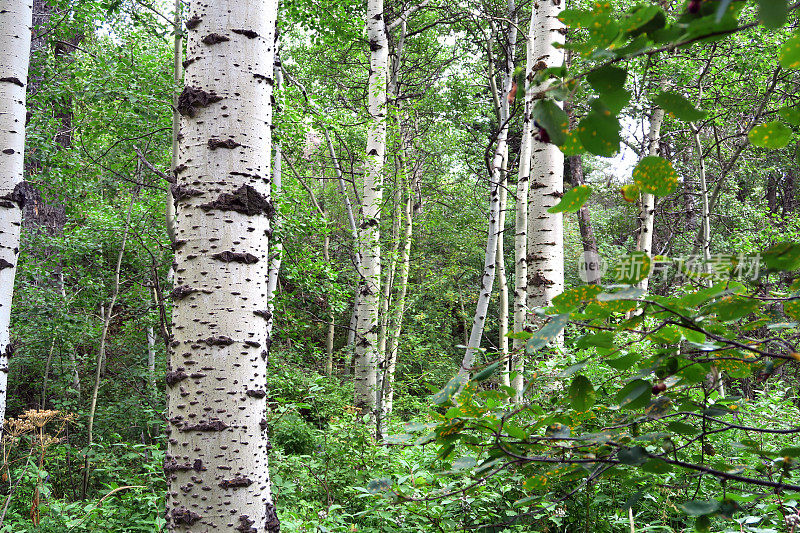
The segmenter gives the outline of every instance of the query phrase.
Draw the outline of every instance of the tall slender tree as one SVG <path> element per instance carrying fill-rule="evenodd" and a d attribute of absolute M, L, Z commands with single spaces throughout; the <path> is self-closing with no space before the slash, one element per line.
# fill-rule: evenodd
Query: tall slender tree
<path fill-rule="evenodd" d="M 355 349 L 355 403 L 362 413 L 375 416 L 377 387 L 378 351 L 379 308 L 381 272 L 380 213 L 383 196 L 382 191 L 387 128 L 387 79 L 389 68 L 389 48 L 386 30 L 383 0 L 368 0 L 366 25 L 370 52 L 369 62 L 368 103 L 369 124 L 367 134 L 366 159 L 362 203 L 362 218 L 359 236 L 359 242 L 362 258 L 362 271 L 358 290 L 360 294 Z"/>
<path fill-rule="evenodd" d="M 0 423 L 5 416 L 8 368 L 9 360 L 13 352 L 9 330 L 14 281 L 19 253 L 21 220 L 24 195 L 21 190 L 23 180 L 26 110 L 26 92 L 31 42 L 32 0 L 0 0 L 0 48 L 3 52 L 0 62 Z"/>
<path fill-rule="evenodd" d="M 185 22 L 188 32 L 185 85 L 177 104 L 182 118 L 176 187 L 176 277 L 174 294 L 172 351 L 167 379 L 168 390 L 169 436 L 164 469 L 168 479 L 167 526 L 170 531 L 277 532 L 280 528 L 270 489 L 266 411 L 266 383 L 269 340 L 264 322 L 269 319 L 267 291 L 269 264 L 269 238 L 274 210 L 270 197 L 272 97 L 277 2 L 273 0 L 220 0 L 213 2 L 193 2 Z"/>

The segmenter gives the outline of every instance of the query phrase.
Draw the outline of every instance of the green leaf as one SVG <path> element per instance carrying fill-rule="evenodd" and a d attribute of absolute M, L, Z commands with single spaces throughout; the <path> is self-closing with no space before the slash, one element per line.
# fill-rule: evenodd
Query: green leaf
<path fill-rule="evenodd" d="M 618 460 L 624 464 L 635 466 L 641 465 L 647 460 L 648 456 L 646 450 L 640 446 L 636 446 L 632 447 L 627 447 L 621 448 L 617 454 Z"/>
<path fill-rule="evenodd" d="M 561 313 L 569 312 L 577 308 L 584 302 L 594 300 L 598 294 L 602 292 L 602 288 L 597 285 L 580 285 L 567 290 L 553 298 L 552 304 L 554 309 Z"/>
<path fill-rule="evenodd" d="M 795 126 L 800 126 L 800 107 L 785 107 L 778 110 L 779 115 L 787 122 Z"/>
<path fill-rule="evenodd" d="M 375 479 L 368 482 L 367 489 L 371 494 L 379 494 L 388 492 L 391 490 L 392 482 L 391 478 L 378 478 L 380 479 Z"/>
<path fill-rule="evenodd" d="M 657 474 L 662 474 L 669 473 L 672 469 L 671 465 L 662 459 L 655 458 L 647 461 L 641 466 L 641 469 L 646 472 Z"/>
<path fill-rule="evenodd" d="M 607 110 L 604 112 L 592 111 L 578 125 L 578 134 L 581 141 L 586 150 L 593 154 L 605 157 L 611 157 L 619 151 L 620 137 L 620 126 L 616 117 L 612 116 L 611 112 Z"/>
<path fill-rule="evenodd" d="M 783 68 L 792 69 L 800 68 L 800 34 L 797 34 L 785 42 L 782 46 L 779 52 L 779 63 Z"/>
<path fill-rule="evenodd" d="M 476 374 L 472 377 L 472 381 L 477 382 L 484 381 L 492 376 L 496 372 L 500 365 L 499 361 L 491 364 Z"/>
<path fill-rule="evenodd" d="M 545 431 L 545 436 L 551 438 L 556 438 L 561 439 L 570 437 L 571 431 L 570 427 L 567 425 L 559 423 L 555 423 L 548 426 Z"/>
<path fill-rule="evenodd" d="M 719 509 L 719 502 L 716 500 L 701 501 L 703 500 L 692 500 L 678 505 L 688 516 L 701 516 L 711 514 L 715 512 Z"/>
<path fill-rule="evenodd" d="M 565 142 L 561 145 L 559 147 L 563 154 L 568 157 L 581 154 L 586 151 L 581 142 L 577 131 L 570 131 L 566 136 Z"/>
<path fill-rule="evenodd" d="M 785 242 L 774 245 L 762 253 L 762 258 L 767 267 L 773 270 L 784 271 L 790 271 L 800 268 L 800 244 L 792 242 Z"/>
<path fill-rule="evenodd" d="M 525 480 L 523 484 L 523 488 L 530 491 L 537 490 L 543 490 L 547 486 L 548 482 L 548 478 L 543 475 L 534 475 Z"/>
<path fill-rule="evenodd" d="M 695 108 L 691 102 L 681 95 L 675 92 L 668 91 L 660 94 L 653 99 L 654 103 L 663 109 L 668 113 L 682 121 L 689 122 L 693 122 L 701 120 L 707 116 L 707 112 Z"/>
<path fill-rule="evenodd" d="M 404 433 L 400 434 L 391 435 L 385 438 L 385 442 L 389 444 L 399 444 L 407 442 L 414 438 L 412 434 Z"/>
<path fill-rule="evenodd" d="M 463 386 L 467 381 L 467 377 L 458 375 L 451 379 L 442 390 L 433 395 L 432 400 L 435 404 L 440 405 L 444 404 L 452 399 L 452 398 Z"/>
<path fill-rule="evenodd" d="M 548 209 L 547 212 L 552 213 L 564 212 L 571 213 L 577 212 L 585 203 L 591 194 L 592 190 L 590 186 L 586 185 L 579 185 L 565 193 L 558 204 Z"/>
<path fill-rule="evenodd" d="M 613 348 L 614 346 L 614 332 L 600 332 L 593 334 L 587 334 L 580 337 L 576 343 L 576 348 L 583 349 L 590 347 Z"/>
<path fill-rule="evenodd" d="M 762 304 L 760 300 L 735 296 L 725 296 L 718 301 L 708 306 L 706 311 L 716 314 L 719 321 L 726 322 L 737 320 L 746 316 L 759 310 Z"/>
<path fill-rule="evenodd" d="M 792 318 L 796 320 L 800 320 L 800 299 L 787 300 L 789 301 L 784 302 L 784 310 L 785 314 Z"/>
<path fill-rule="evenodd" d="M 636 166 L 633 171 L 633 175 L 634 183 L 638 186 L 641 191 L 658 196 L 665 196 L 675 191 L 678 181 L 678 175 L 671 163 L 662 157 L 654 156 L 649 156 L 642 159 Z"/>
<path fill-rule="evenodd" d="M 763 23 L 765 27 L 774 29 L 783 26 L 786 22 L 788 14 L 788 6 L 786 0 L 758 0 L 759 6 L 759 18 Z"/>
<path fill-rule="evenodd" d="M 621 90 L 611 91 L 601 94 L 600 99 L 608 108 L 612 113 L 617 114 L 627 106 L 632 96 L 632 92 L 622 89 Z"/>
<path fill-rule="evenodd" d="M 770 149 L 778 149 L 786 147 L 789 143 L 791 139 L 792 133 L 791 129 L 787 126 L 777 121 L 773 121 L 762 125 L 757 126 L 750 131 L 748 135 L 751 144 L 758 147 Z"/>
<path fill-rule="evenodd" d="M 658 6 L 652 5 L 646 5 L 641 7 L 623 19 L 621 24 L 622 30 L 629 33 L 633 33 L 652 21 L 656 15 L 660 14 L 661 10 Z"/>
<path fill-rule="evenodd" d="M 624 409 L 636 409 L 644 407 L 649 403 L 652 393 L 652 385 L 647 381 L 641 379 L 637 379 L 630 382 L 624 387 L 619 392 L 616 396 L 616 400 L 620 407 Z"/>
<path fill-rule="evenodd" d="M 639 187 L 633 184 L 627 184 L 622 187 L 620 191 L 624 200 L 627 202 L 634 202 L 638 200 L 640 196 L 640 191 Z"/>
<path fill-rule="evenodd" d="M 572 381 L 568 393 L 570 404 L 574 410 L 582 412 L 587 410 L 594 405 L 596 398 L 596 393 L 592 384 L 589 379 L 582 375 L 577 375 Z"/>
<path fill-rule="evenodd" d="M 673 421 L 666 426 L 672 431 L 678 434 L 691 436 L 699 434 L 700 430 L 693 426 L 679 421 Z"/>
<path fill-rule="evenodd" d="M 567 114 L 552 100 L 544 99 L 536 102 L 533 107 L 532 114 L 533 118 L 540 126 L 546 130 L 553 144 L 562 145 L 566 142 L 569 130 Z"/>
<path fill-rule="evenodd" d="M 610 65 L 606 65 L 587 74 L 587 80 L 594 90 L 599 93 L 604 93 L 618 91 L 623 89 L 627 76 L 627 70 Z"/>
<path fill-rule="evenodd" d="M 631 368 L 635 363 L 641 359 L 641 354 L 634 352 L 618 358 L 606 360 L 605 363 L 612 368 L 619 370 L 626 370 Z"/>
<path fill-rule="evenodd" d="M 703 533 L 707 533 L 711 531 L 711 521 L 709 515 L 701 515 L 703 516 L 698 516 L 695 522 L 694 528 L 696 532 Z"/>
<path fill-rule="evenodd" d="M 533 337 L 526 342 L 526 354 L 531 355 L 545 346 L 556 338 L 561 332 L 569 321 L 569 314 L 560 314 L 552 317 L 539 331 L 535 333 Z"/>

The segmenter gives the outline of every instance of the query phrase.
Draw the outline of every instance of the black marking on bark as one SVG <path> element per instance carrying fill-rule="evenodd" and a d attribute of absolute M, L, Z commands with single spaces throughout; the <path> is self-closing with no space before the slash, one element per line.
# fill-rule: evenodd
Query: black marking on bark
<path fill-rule="evenodd" d="M 239 526 L 236 527 L 235 530 L 241 533 L 258 533 L 257 529 L 252 526 L 256 523 L 247 516 L 249 515 L 241 515 L 239 518 Z M 219 485 L 222 486 L 222 484 Z"/>
<path fill-rule="evenodd" d="M 196 14 L 184 22 L 187 29 L 191 30 L 195 28 L 201 23 L 202 19 Z"/>
<path fill-rule="evenodd" d="M 16 85 L 20 87 L 24 87 L 24 83 L 17 78 L 15 77 L 2 77 L 4 78 L 0 78 L 0 82 L 10 83 Z"/>
<path fill-rule="evenodd" d="M 248 39 L 252 39 L 258 37 L 259 35 L 258 33 L 253 30 L 247 29 L 232 29 L 231 31 L 236 34 L 242 35 L 248 38 Z"/>
<path fill-rule="evenodd" d="M 228 428 L 229 426 L 220 420 L 214 420 L 210 421 L 203 421 L 193 425 L 185 425 L 179 428 L 181 431 L 186 432 L 192 431 L 209 432 L 217 432 L 222 431 Z"/>
<path fill-rule="evenodd" d="M 378 226 L 379 224 L 378 220 L 374 218 L 370 218 L 363 221 L 359 226 L 363 229 L 369 228 L 371 226 Z"/>
<path fill-rule="evenodd" d="M 215 337 L 213 336 L 203 340 L 207 344 L 210 346 L 228 346 L 234 344 L 235 341 L 229 337 L 225 336 L 217 336 Z"/>
<path fill-rule="evenodd" d="M 207 375 L 203 373 L 196 372 L 191 374 L 190 375 L 189 377 L 193 379 L 200 379 L 206 377 L 207 377 Z"/>
<path fill-rule="evenodd" d="M 252 398 L 261 399 L 265 397 L 266 397 L 266 392 L 263 390 L 258 389 L 260 390 L 247 390 L 245 395 Z"/>
<path fill-rule="evenodd" d="M 213 151 L 219 148 L 229 149 L 233 149 L 242 146 L 240 143 L 238 143 L 232 139 L 228 139 L 224 141 L 215 138 L 211 138 L 208 142 L 208 148 Z"/>
<path fill-rule="evenodd" d="M 183 61 L 182 60 L 182 65 L 183 69 L 185 69 L 197 60 L 194 58 L 190 58 L 192 59 L 187 59 Z"/>
<path fill-rule="evenodd" d="M 261 430 L 263 431 L 267 429 L 268 427 L 268 423 L 266 419 L 262 418 L 259 424 Z"/>
<path fill-rule="evenodd" d="M 272 318 L 272 313 L 268 310 L 259 310 L 252 312 L 257 316 L 261 317 L 264 319 L 268 321 Z"/>
<path fill-rule="evenodd" d="M 171 387 L 183 380 L 189 377 L 182 369 L 179 369 L 174 371 L 168 372 L 165 377 L 166 384 Z"/>
<path fill-rule="evenodd" d="M 271 502 L 266 502 L 266 512 L 265 523 L 266 533 L 280 533 L 280 522 L 274 504 Z"/>
<path fill-rule="evenodd" d="M 171 296 L 174 301 L 180 300 L 196 292 L 199 292 L 199 290 L 185 285 L 182 285 L 174 288 L 171 292 Z"/>
<path fill-rule="evenodd" d="M 376 156 L 377 154 L 377 149 L 372 148 L 368 153 L 368 155 L 372 156 Z"/>
<path fill-rule="evenodd" d="M 15 150 L 10 148 L 6 149 L 4 149 L 3 152 L 4 154 L 11 155 L 15 153 Z"/>
<path fill-rule="evenodd" d="M 375 52 L 381 49 L 382 45 L 375 40 L 371 40 L 369 43 L 370 51 Z"/>
<path fill-rule="evenodd" d="M 255 347 L 256 348 L 261 347 L 261 343 L 260 343 L 256 341 L 246 340 L 248 341 L 244 341 L 244 344 L 251 347 Z"/>
<path fill-rule="evenodd" d="M 222 480 L 219 484 L 220 488 L 226 489 L 250 486 L 253 482 L 248 478 L 244 476 L 240 476 L 227 480 Z"/>
<path fill-rule="evenodd" d="M 269 84 L 272 85 L 275 81 L 270 77 L 261 74 L 255 73 L 254 72 L 253 77 L 257 79 L 265 81 Z"/>
<path fill-rule="evenodd" d="M 14 268 L 14 264 L 13 264 L 9 262 L 4 259 L 0 259 L 0 271 L 1 271 L 8 268 Z"/>
<path fill-rule="evenodd" d="M 192 463 L 179 463 L 172 457 L 167 456 L 164 461 L 163 469 L 166 474 L 177 471 L 187 471 L 192 470 L 199 472 L 207 470 L 203 465 L 202 460 L 198 458 Z"/>
<path fill-rule="evenodd" d="M 554 284 L 554 282 L 548 279 L 540 272 L 536 272 L 530 279 L 530 284 L 536 287 L 543 286 L 550 286 Z"/>
<path fill-rule="evenodd" d="M 173 244 L 172 242 L 172 247 L 173 251 L 176 251 L 185 245 L 188 242 L 185 240 L 176 240 Z"/>
<path fill-rule="evenodd" d="M 262 350 L 261 355 L 262 360 L 267 361 L 268 359 L 268 350 Z"/>
<path fill-rule="evenodd" d="M 5 351 L 3 354 L 3 356 L 9 359 L 13 357 L 15 349 L 14 350 L 14 345 L 10 342 L 6 347 Z M 7 368 L 5 371 L 7 372 Z"/>
<path fill-rule="evenodd" d="M 184 200 L 189 198 L 203 195 L 203 191 L 186 186 L 182 185 L 173 185 L 171 188 L 172 194 L 175 201 L 179 201 Z"/>
<path fill-rule="evenodd" d="M 189 168 L 185 165 L 183 164 L 179 164 L 174 170 L 174 174 L 177 178 L 177 175 L 183 172 Z"/>
<path fill-rule="evenodd" d="M 23 181 L 17 184 L 12 192 L 6 195 L 0 197 L 0 207 L 10 208 L 17 207 L 20 209 L 24 208 L 26 201 L 25 189 L 29 184 Z"/>
<path fill-rule="evenodd" d="M 274 215 L 275 210 L 271 202 L 254 188 L 246 183 L 232 193 L 223 193 L 215 200 L 207 204 L 199 206 L 206 211 L 214 209 L 225 211 L 235 211 L 250 216 L 263 214 L 270 218 Z"/>
<path fill-rule="evenodd" d="M 210 46 L 213 45 L 228 41 L 230 41 L 230 38 L 216 33 L 211 33 L 203 38 L 202 41 L 205 44 Z"/>
<path fill-rule="evenodd" d="M 181 524 L 192 525 L 201 519 L 201 516 L 198 514 L 185 508 L 181 507 L 182 508 L 175 508 L 169 513 L 172 519 L 174 524 Z"/>
<path fill-rule="evenodd" d="M 226 263 L 237 262 L 235 263 L 254 264 L 258 262 L 259 258 L 252 254 L 241 252 L 226 251 L 212 255 L 213 258 Z"/>
<path fill-rule="evenodd" d="M 185 116 L 194 117 L 197 110 L 208 106 L 214 103 L 221 101 L 223 98 L 212 92 L 210 93 L 196 87 L 186 86 L 179 97 L 177 109 L 180 114 Z"/>

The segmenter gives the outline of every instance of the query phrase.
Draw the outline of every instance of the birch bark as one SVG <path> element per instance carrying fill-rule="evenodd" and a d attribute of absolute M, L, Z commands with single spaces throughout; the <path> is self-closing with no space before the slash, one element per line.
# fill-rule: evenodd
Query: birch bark
<path fill-rule="evenodd" d="M 655 196 L 651 194 L 642 193 L 640 197 L 639 231 L 637 237 L 637 251 L 652 256 L 654 224 Z M 648 135 L 648 148 L 647 152 L 648 156 L 653 156 L 658 155 L 658 151 L 661 127 L 664 119 L 664 110 L 656 107 L 653 111 L 650 120 L 650 125 Z M 647 292 L 649 282 L 649 277 L 639 282 L 638 286 Z"/>
<path fill-rule="evenodd" d="M 563 226 L 562 213 L 547 213 L 548 209 L 558 203 L 563 192 L 564 166 L 564 156 L 557 146 L 534 138 L 532 142 L 532 156 L 528 212 L 527 289 L 528 313 L 539 307 L 547 306 L 555 296 L 563 292 L 564 284 Z M 558 46 L 564 43 L 563 26 L 557 18 L 565 5 L 559 0 L 545 0 L 534 4 L 534 22 L 532 46 L 538 67 L 560 67 L 565 61 L 564 49 Z M 536 324 L 534 316 L 530 314 L 530 322 Z M 530 90 L 538 92 L 545 87 L 538 87 Z"/>
<path fill-rule="evenodd" d="M 370 117 L 367 134 L 366 156 L 362 203 L 362 221 L 360 227 L 359 241 L 362 257 L 362 271 L 358 290 L 360 295 L 355 347 L 355 404 L 363 414 L 376 415 L 378 350 L 379 306 L 381 276 L 380 211 L 382 199 L 383 175 L 387 125 L 387 81 L 389 62 L 389 50 L 385 24 L 383 0 L 368 0 L 366 25 L 370 49 L 368 91 L 368 113 Z"/>
<path fill-rule="evenodd" d="M 516 20 L 516 8 L 513 0 L 509 0 L 507 4 L 509 16 L 511 20 L 506 40 L 507 62 L 504 74 L 501 94 L 494 97 L 499 104 L 499 131 L 490 171 L 489 198 L 489 221 L 483 273 L 477 305 L 467 346 L 458 374 L 464 376 L 469 375 L 481 343 L 485 322 L 497 269 L 496 265 L 498 242 L 501 230 L 501 195 L 500 190 L 508 152 L 507 148 L 509 113 L 509 96 L 512 90 L 514 66 L 513 52 L 516 46 L 517 31 Z M 494 76 L 493 69 L 490 68 L 490 77 Z"/>
<path fill-rule="evenodd" d="M 176 200 L 176 256 L 172 351 L 167 375 L 169 428 L 164 469 L 168 482 L 166 519 L 168 531 L 278 532 L 280 527 L 270 489 L 266 411 L 266 381 L 269 340 L 265 323 L 269 318 L 267 295 L 272 208 L 270 177 L 273 72 L 277 2 L 273 0 L 218 0 L 214 2 L 193 2 L 187 16 L 188 39 L 185 81 L 178 108 L 182 116 L 177 181 L 173 194 Z"/>
<path fill-rule="evenodd" d="M 5 418 L 6 398 L 9 360 L 14 351 L 10 341 L 10 316 L 16 267 L 19 254 L 21 220 L 24 197 L 21 190 L 23 179 L 26 109 L 26 88 L 31 44 L 32 0 L 0 0 L 0 48 L 3 52 L 0 62 L 0 423 Z"/>

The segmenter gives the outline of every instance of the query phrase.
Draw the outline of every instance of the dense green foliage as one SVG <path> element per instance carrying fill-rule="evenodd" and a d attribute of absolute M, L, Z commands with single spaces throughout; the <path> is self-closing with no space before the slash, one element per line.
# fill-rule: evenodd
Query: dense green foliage
<path fill-rule="evenodd" d="M 541 330 L 511 333 L 527 342 L 526 399 L 512 404 L 514 390 L 501 385 L 497 302 L 491 303 L 484 352 L 471 378 L 455 378 L 477 299 L 486 229 L 486 161 L 498 127 L 488 86 L 487 58 L 506 55 L 498 35 L 508 28 L 505 2 L 431 3 L 410 17 L 392 105 L 382 228 L 386 264 L 397 258 L 399 200 L 414 195 L 414 232 L 407 308 L 400 342 L 396 402 L 387 440 L 378 443 L 354 406 L 348 326 L 357 284 L 351 234 L 323 131 L 329 132 L 351 196 L 357 198 L 364 158 L 367 72 L 362 3 L 290 1 L 281 6 L 281 55 L 287 76 L 274 131 L 285 153 L 283 194 L 276 200 L 282 223 L 274 236 L 285 245 L 270 363 L 268 396 L 273 490 L 284 531 L 715 531 L 800 532 L 800 324 L 800 186 L 798 7 L 782 1 L 596 2 L 571 1 L 565 14 L 570 65 L 536 74 L 553 82 L 534 110 L 538 122 L 585 173 L 587 184 L 566 193 L 559 208 L 565 212 L 566 292 L 539 314 L 548 321 Z M 40 81 L 30 95 L 26 178 L 36 190 L 27 205 L 12 317 L 15 356 L 11 363 L 0 487 L 0 532 L 160 531 L 163 526 L 164 386 L 169 328 L 172 254 L 164 225 L 173 92 L 171 15 L 159 1 L 74 2 L 50 0 L 51 17 L 34 38 L 31 75 Z M 584 285 L 577 273 L 583 246 L 575 211 L 588 207 L 600 255 L 610 264 L 601 286 Z M 713 271 L 687 258 L 698 253 L 701 211 L 700 157 L 709 180 Z M 639 194 L 657 195 L 653 259 L 635 255 Z M 510 141 L 510 208 L 502 238 L 513 251 L 513 191 L 521 131 L 521 98 L 517 97 Z M 398 156 L 401 126 L 412 133 L 418 188 L 409 192 Z M 648 116 L 656 105 L 667 111 L 658 156 L 644 157 Z M 86 447 L 88 404 L 97 363 L 105 365 L 100 383 L 95 443 Z M 325 375 L 327 325 L 334 322 L 333 376 Z M 648 293 L 631 286 L 644 277 L 650 261 L 657 262 Z M 119 299 L 109 311 L 117 258 L 121 258 Z M 106 361 L 98 361 L 100 339 L 109 312 Z M 387 2 L 387 19 L 395 20 L 407 5 Z M 519 21 L 529 19 L 531 5 L 519 5 Z M 147 369 L 148 349 L 155 352 L 155 369 Z M 571 105 L 575 126 L 562 108 Z M 513 252 L 504 261 L 513 273 Z"/>

